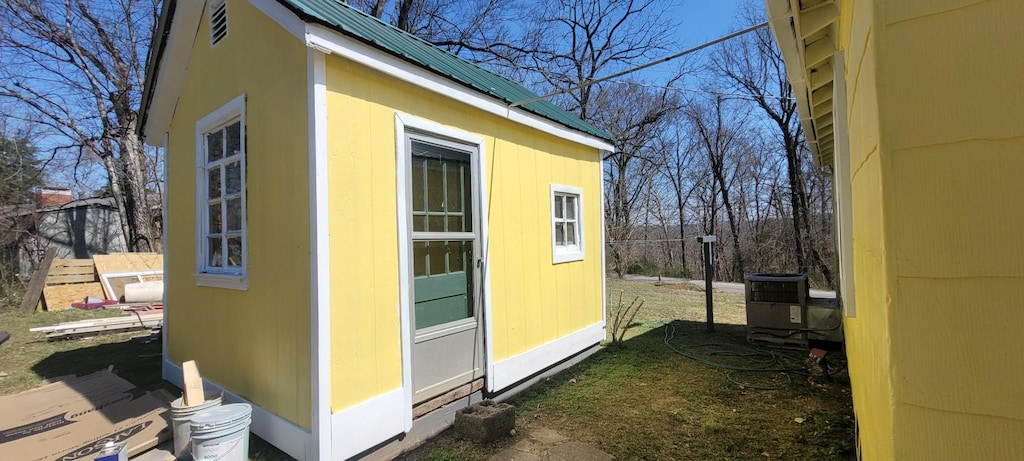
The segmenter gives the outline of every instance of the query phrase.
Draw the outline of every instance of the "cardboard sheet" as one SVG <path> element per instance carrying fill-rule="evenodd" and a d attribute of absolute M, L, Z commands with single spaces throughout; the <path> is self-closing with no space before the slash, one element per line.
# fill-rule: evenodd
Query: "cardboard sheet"
<path fill-rule="evenodd" d="M 0 397 L 0 460 L 88 460 L 108 442 L 128 442 L 129 456 L 134 456 L 171 437 L 169 405 L 165 398 L 141 390 L 110 372 L 103 371 L 80 377 L 68 377 L 19 394 Z"/>

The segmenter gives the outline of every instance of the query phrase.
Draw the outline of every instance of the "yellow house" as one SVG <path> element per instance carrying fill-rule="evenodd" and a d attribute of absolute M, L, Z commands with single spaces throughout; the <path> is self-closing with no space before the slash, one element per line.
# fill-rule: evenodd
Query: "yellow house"
<path fill-rule="evenodd" d="M 1021 87 L 1024 64 L 1024 2 L 1017 0 L 766 0 L 771 26 L 784 56 L 789 77 L 797 93 L 803 129 L 819 164 L 834 171 L 838 242 L 847 346 L 861 457 L 870 460 L 1024 460 L 1024 241 L 1019 235 L 1024 222 L 1024 91 Z"/>
<path fill-rule="evenodd" d="M 346 459 L 392 442 L 438 412 L 413 420 L 443 397 L 501 397 L 569 360 L 577 360 L 605 338 L 603 275 L 602 151 L 613 150 L 607 134 L 544 101 L 509 107 L 535 95 L 513 82 L 464 61 L 334 0 L 165 0 L 158 35 L 153 45 L 140 125 L 148 144 L 166 148 L 166 307 L 163 377 L 180 385 L 180 362 L 196 360 L 208 386 L 254 406 L 253 432 L 298 459 Z M 438 421 L 451 422 L 451 406 Z"/>

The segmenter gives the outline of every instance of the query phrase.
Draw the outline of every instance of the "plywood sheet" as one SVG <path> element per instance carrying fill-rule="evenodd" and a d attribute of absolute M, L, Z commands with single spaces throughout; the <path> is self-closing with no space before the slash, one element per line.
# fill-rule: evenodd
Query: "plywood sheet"
<path fill-rule="evenodd" d="M 158 253 L 117 253 L 106 255 L 95 255 L 93 258 L 97 273 L 101 275 L 105 274 L 159 270 L 163 270 L 163 264 L 162 255 Z"/>
<path fill-rule="evenodd" d="M 88 283 L 83 283 L 64 285 L 55 285 L 43 287 L 43 295 L 46 305 L 47 311 L 67 310 L 71 305 L 71 303 L 83 301 L 86 296 L 93 296 L 99 298 L 104 298 L 104 292 L 102 286 L 99 282 L 92 282 Z"/>

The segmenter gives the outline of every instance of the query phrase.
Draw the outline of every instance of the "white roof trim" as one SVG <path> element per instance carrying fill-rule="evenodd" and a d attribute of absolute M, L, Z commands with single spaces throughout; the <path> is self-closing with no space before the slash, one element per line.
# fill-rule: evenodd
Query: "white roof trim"
<path fill-rule="evenodd" d="M 249 0 L 251 4 L 311 48 L 330 54 L 335 54 L 414 85 L 470 105 L 484 111 L 569 141 L 606 151 L 615 151 L 614 146 L 602 139 L 574 130 L 525 110 L 509 108 L 505 102 L 473 90 L 397 57 L 317 24 L 307 23 L 275 0 Z M 201 18 L 203 2 L 179 1 L 176 9 L 156 82 L 146 124 L 143 134 L 150 145 L 163 147 L 163 134 L 169 131 L 170 124 L 185 78 L 188 60 Z"/>
<path fill-rule="evenodd" d="M 323 26 L 306 23 L 306 46 L 340 56 L 401 80 L 475 107 L 487 112 L 536 129 L 561 138 L 601 150 L 614 151 L 615 147 L 603 140 L 563 126 L 555 122 L 526 111 L 510 108 L 505 102 L 462 86 L 446 78 L 401 59 L 391 54 L 345 36 Z"/>
<path fill-rule="evenodd" d="M 143 133 L 143 137 L 150 146 L 165 147 L 164 133 L 168 131 L 187 72 L 188 59 L 193 47 L 204 8 L 204 2 L 194 1 L 182 1 L 177 3 L 171 23 L 171 30 L 166 40 L 164 51 L 161 57 L 155 81 L 156 88 L 153 89 Z"/>

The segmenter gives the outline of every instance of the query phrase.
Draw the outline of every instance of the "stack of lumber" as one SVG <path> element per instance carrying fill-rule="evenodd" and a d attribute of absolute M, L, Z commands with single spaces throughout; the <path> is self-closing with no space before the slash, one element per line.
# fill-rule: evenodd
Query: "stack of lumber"
<path fill-rule="evenodd" d="M 103 292 L 108 299 L 123 300 L 125 293 L 125 286 L 129 284 L 158 281 L 163 281 L 163 262 L 162 255 L 157 253 L 117 253 L 106 255 L 94 255 L 93 260 L 103 288 Z"/>
<path fill-rule="evenodd" d="M 75 302 L 81 301 L 87 297 L 103 297 L 103 289 L 97 278 L 96 271 L 92 259 L 54 259 L 51 264 L 47 273 L 43 290 L 43 299 L 47 311 L 66 310 Z"/>
<path fill-rule="evenodd" d="M 45 253 L 38 270 L 33 274 L 21 306 L 22 310 L 29 311 L 40 305 L 46 310 L 53 311 L 66 309 L 88 297 L 115 300 L 124 300 L 125 286 L 131 284 L 163 281 L 162 263 L 162 255 L 155 253 L 121 253 L 106 255 L 96 255 L 91 259 L 55 259 L 55 249 L 50 248 Z M 162 286 L 149 285 L 143 291 L 149 296 L 141 300 L 145 302 L 157 301 L 162 298 Z"/>
<path fill-rule="evenodd" d="M 135 312 L 119 317 L 62 323 L 44 327 L 30 328 L 31 332 L 44 332 L 48 340 L 64 339 L 113 333 L 117 333 L 148 329 L 155 330 L 162 327 L 163 319 L 163 309 L 152 309 L 147 311 Z"/>

